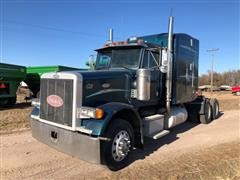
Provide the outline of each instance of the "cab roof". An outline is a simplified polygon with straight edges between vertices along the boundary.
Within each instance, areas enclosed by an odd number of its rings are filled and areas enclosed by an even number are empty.
[[[147,43],[129,43],[127,44],[120,44],[114,45],[116,44],[111,45],[111,44],[106,46],[102,48],[97,49],[94,51],[99,51],[111,49],[124,49],[139,48],[159,48],[161,47],[155,44]]]

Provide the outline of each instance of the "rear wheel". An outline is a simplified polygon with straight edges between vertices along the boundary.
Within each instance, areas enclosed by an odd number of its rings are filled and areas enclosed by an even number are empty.
[[[110,139],[110,141],[107,141],[103,142],[102,151],[102,155],[104,163],[106,164],[108,168],[114,171],[124,168],[129,162],[129,154],[131,150],[134,143],[134,140],[133,129],[129,122],[125,120],[121,119],[115,119],[110,125],[107,130],[105,134],[106,137]]]
[[[205,100],[204,109],[204,114],[200,115],[199,114],[200,122],[203,124],[207,124],[211,122],[212,120],[212,108],[209,101],[207,100]]]
[[[217,99],[210,99],[210,104],[212,108],[212,119],[217,119],[219,115],[219,103]]]

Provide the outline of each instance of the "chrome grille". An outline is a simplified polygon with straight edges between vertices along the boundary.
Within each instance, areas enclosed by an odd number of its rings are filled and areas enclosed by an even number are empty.
[[[73,99],[73,80],[65,79],[41,79],[40,100],[40,118],[46,120],[68,126],[72,126],[72,119]],[[51,95],[56,95],[62,98],[64,104],[60,107],[54,107],[48,104],[47,101],[47,97]]]

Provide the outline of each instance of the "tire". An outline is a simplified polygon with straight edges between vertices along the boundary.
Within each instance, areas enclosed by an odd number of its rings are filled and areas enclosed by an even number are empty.
[[[115,171],[119,170],[125,167],[129,164],[129,155],[132,149],[132,147],[134,143],[134,138],[133,129],[129,122],[125,120],[121,119],[114,119],[113,121],[108,128],[104,136],[110,139],[110,141],[104,141],[102,145],[101,153],[102,153],[103,162],[110,170]]]
[[[210,103],[212,110],[212,118],[213,120],[218,118],[219,114],[219,103],[217,99],[210,99]]]
[[[16,97],[12,97],[10,98],[6,98],[1,100],[0,103],[0,107],[11,107],[15,105],[16,101]]]
[[[240,96],[240,91],[239,91],[235,93],[236,96]]]
[[[204,109],[204,114],[200,115],[199,114],[200,122],[203,124],[207,124],[211,122],[212,120],[212,109],[209,101],[207,100],[205,100]]]
[[[13,98],[9,98],[7,104],[6,105],[7,107],[11,107],[15,105],[16,101],[16,97],[11,97]]]
[[[36,94],[36,98],[39,99],[40,97],[40,92],[39,90]]]
[[[9,101],[9,98],[0,98],[0,107],[6,107]],[[8,90],[3,89],[2,91],[1,89],[0,95],[7,95],[10,94],[6,91]]]
[[[0,107],[6,107],[6,106],[8,103],[8,99],[7,98],[4,98],[0,99]]]

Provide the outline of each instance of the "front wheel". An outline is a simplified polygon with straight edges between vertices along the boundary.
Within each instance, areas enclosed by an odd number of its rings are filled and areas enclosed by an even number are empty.
[[[106,137],[110,139],[110,141],[107,141],[103,142],[102,153],[103,160],[105,164],[106,164],[108,168],[114,171],[124,168],[129,162],[129,155],[131,150],[134,143],[134,138],[133,129],[131,125],[128,121],[121,119],[115,119],[110,125],[107,130],[105,134]]]

